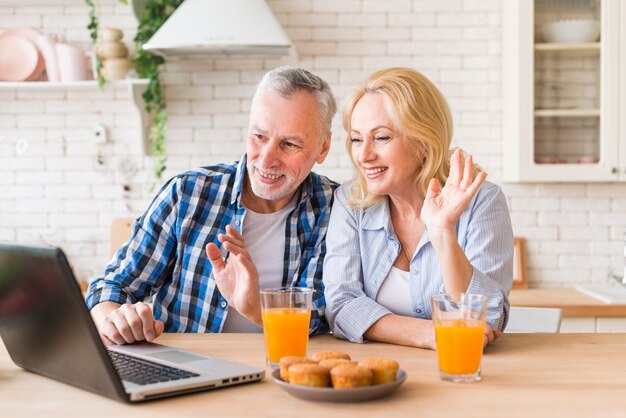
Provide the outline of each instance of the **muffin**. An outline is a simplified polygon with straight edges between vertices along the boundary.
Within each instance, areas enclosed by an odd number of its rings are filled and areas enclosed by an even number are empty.
[[[315,353],[310,357],[314,360],[318,362],[322,360],[334,358],[335,359],[345,359],[349,360],[351,359],[349,355],[345,353],[337,351],[320,351]]]
[[[396,380],[396,375],[399,368],[398,362],[392,359],[382,358],[367,357],[362,359],[358,363],[359,366],[366,368],[372,371],[373,375],[373,383],[374,385],[390,383]]]
[[[290,366],[288,370],[289,378],[289,383],[292,384],[304,386],[319,387],[325,387],[330,386],[330,377],[329,370],[317,364],[298,363]]]
[[[328,359],[320,360],[318,364],[323,367],[328,368],[326,369],[330,370],[335,367],[342,364],[350,364],[354,365],[356,363],[354,363],[350,360],[343,358],[330,358]]]
[[[293,365],[302,363],[307,364],[316,364],[316,362],[312,360],[306,358],[294,356],[286,356],[281,358],[279,363],[280,367],[280,376],[283,381],[289,382],[289,376],[288,371],[289,367]]]
[[[330,373],[333,387],[338,389],[353,388],[357,387],[368,386],[372,384],[373,374],[371,370],[352,364],[344,364],[342,365],[338,365],[331,369]]]

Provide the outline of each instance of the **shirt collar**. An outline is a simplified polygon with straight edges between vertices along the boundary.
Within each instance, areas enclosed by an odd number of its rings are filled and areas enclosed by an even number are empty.
[[[237,165],[233,192],[231,198],[231,204],[238,203],[236,204],[240,205],[242,192],[243,190],[246,172],[247,155],[245,153]]]
[[[363,216],[361,225],[363,229],[374,230],[384,229],[389,234],[393,230],[389,208],[388,198],[385,198],[369,208],[363,211]]]
[[[245,182],[247,159],[247,154],[244,154],[237,166],[234,187],[230,203],[232,204],[236,203],[241,207],[241,199]],[[300,205],[304,201],[310,198],[314,192],[314,182],[311,173],[309,173],[300,186],[299,191],[300,195],[296,202],[296,207]]]
[[[391,219],[389,205],[389,199],[387,196],[385,199],[377,203],[373,206],[364,211],[361,225],[363,229],[372,230],[378,230],[383,229],[388,237],[391,237],[396,235]],[[429,237],[428,230],[424,228],[424,232],[418,244],[416,251],[417,251],[425,244],[430,241]],[[458,222],[457,224],[457,231],[458,229]]]

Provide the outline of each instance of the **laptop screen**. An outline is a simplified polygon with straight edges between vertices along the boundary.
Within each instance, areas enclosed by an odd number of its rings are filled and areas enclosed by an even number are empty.
[[[109,397],[126,400],[127,396],[108,357],[106,350],[93,323],[68,262],[62,252],[56,248],[34,247],[0,243],[0,334],[14,363],[23,368]]]

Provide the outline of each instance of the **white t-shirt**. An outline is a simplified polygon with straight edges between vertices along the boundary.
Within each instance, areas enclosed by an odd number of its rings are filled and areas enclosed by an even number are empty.
[[[385,307],[394,313],[399,315],[413,317],[412,306],[410,298],[410,273],[394,267],[393,267],[383,282],[376,297],[376,302]]]
[[[281,287],[284,267],[285,228],[288,216],[294,208],[296,200],[295,195],[291,202],[284,208],[276,212],[264,214],[253,212],[247,208],[242,227],[242,231],[248,252],[259,273],[259,289]],[[234,309],[229,308],[222,332],[262,332],[262,328],[245,318]]]

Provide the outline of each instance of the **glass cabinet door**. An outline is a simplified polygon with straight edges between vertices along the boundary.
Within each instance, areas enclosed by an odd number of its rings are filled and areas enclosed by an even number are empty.
[[[601,138],[601,46],[600,42],[601,24],[601,0],[535,0],[534,25],[534,163],[539,164],[597,164],[600,160]]]
[[[504,179],[508,181],[616,181],[626,178],[623,168],[626,164],[620,156],[626,145],[619,145],[619,71],[620,55],[626,54],[619,45],[626,45],[620,38],[620,7],[626,7],[620,0],[513,0],[504,3],[503,73],[504,83]]]

